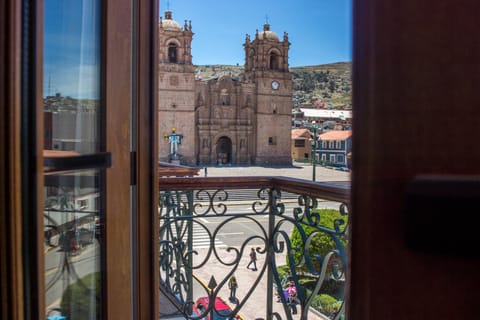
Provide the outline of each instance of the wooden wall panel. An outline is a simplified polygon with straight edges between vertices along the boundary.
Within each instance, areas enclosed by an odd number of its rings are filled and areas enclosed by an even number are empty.
[[[421,253],[407,247],[405,239],[405,187],[417,174],[447,174],[480,175],[480,157],[478,125],[480,117],[478,86],[480,78],[480,42],[477,37],[480,26],[480,9],[477,2],[469,0],[384,1],[380,0],[355,0],[354,5],[354,50],[353,73],[354,137],[352,199],[353,204],[352,233],[352,266],[349,315],[351,319],[379,320],[384,319],[459,319],[475,317],[477,313],[475,293],[480,282],[480,262],[476,259]],[[452,230],[445,230],[445,236],[461,236],[462,212],[452,214]]]

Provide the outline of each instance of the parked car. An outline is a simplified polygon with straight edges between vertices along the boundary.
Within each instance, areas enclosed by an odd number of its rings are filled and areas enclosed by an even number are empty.
[[[84,228],[77,228],[68,230],[61,234],[59,241],[60,246],[61,250],[71,252],[69,251],[74,251],[85,246],[94,242],[94,232],[88,229]]]
[[[213,318],[211,316],[212,312],[208,312],[203,319],[210,320],[229,320],[232,313],[232,310],[228,304],[224,300],[219,297],[215,297],[215,301],[213,309]],[[193,306],[193,310],[194,314],[198,316],[204,314],[208,308],[209,304],[209,297],[200,297]],[[243,318],[237,314],[233,318],[236,319],[243,320]]]

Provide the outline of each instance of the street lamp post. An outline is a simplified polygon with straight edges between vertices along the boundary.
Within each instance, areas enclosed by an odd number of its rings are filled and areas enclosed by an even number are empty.
[[[181,143],[182,137],[183,139],[183,134],[177,134],[175,128],[172,128],[172,130],[170,134],[165,133],[164,136],[165,141],[167,141],[170,145],[170,151],[169,160],[179,160],[178,147]]]
[[[317,132],[319,128],[315,123],[315,121],[313,121],[311,127],[310,125],[310,130],[311,128],[313,132],[312,149],[312,181],[316,181],[316,152],[317,148],[318,138]]]

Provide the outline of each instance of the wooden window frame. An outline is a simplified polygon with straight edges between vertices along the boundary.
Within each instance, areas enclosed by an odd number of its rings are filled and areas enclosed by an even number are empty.
[[[155,111],[156,99],[156,70],[151,68],[156,58],[158,0],[102,0],[102,102],[106,107],[102,127],[104,131],[104,143],[102,150],[112,154],[113,166],[105,171],[105,208],[109,213],[106,217],[104,261],[105,279],[103,288],[105,300],[104,319],[120,319],[128,315],[136,319],[158,319],[157,263],[154,254],[157,250],[153,235],[157,235],[154,213],[156,209],[157,179],[157,139],[155,134],[157,119]],[[43,210],[43,140],[36,137],[43,137],[43,108],[42,94],[43,38],[43,0],[13,0],[0,3],[0,61],[5,67],[0,78],[0,179],[2,183],[0,189],[0,235],[2,260],[0,264],[1,302],[0,315],[2,319],[43,319],[45,314],[44,292],[43,223],[41,218]],[[134,215],[130,213],[130,194],[133,189]],[[134,131],[134,153],[130,149],[131,127]],[[124,114],[131,114],[132,105],[133,122]]]
[[[21,7],[19,1],[1,1],[0,6],[0,62],[4,68],[0,77],[0,204],[0,254],[1,258],[0,263],[0,319],[24,319],[23,260],[21,254],[22,243],[20,186],[21,182],[21,172],[18,163],[21,157],[20,149],[21,135],[21,101],[20,97],[21,83],[21,64],[18,58],[21,53],[21,39],[16,35],[20,34],[21,26]]]

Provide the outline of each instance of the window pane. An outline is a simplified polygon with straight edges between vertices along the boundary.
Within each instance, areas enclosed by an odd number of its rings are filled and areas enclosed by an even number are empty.
[[[45,292],[47,311],[47,316],[58,314],[64,315],[69,319],[98,319],[100,314],[102,249],[100,243],[102,236],[102,221],[100,203],[99,199],[102,195],[99,186],[100,171],[95,170],[78,173],[45,176],[44,203],[45,253]]]
[[[78,155],[97,153],[101,151],[102,139],[100,127],[102,112],[100,88],[100,10],[101,4],[100,0],[78,0],[74,1],[54,0],[45,0],[44,13],[43,91],[44,103],[44,149],[53,151],[43,152],[50,157],[74,157]],[[101,243],[102,229],[101,207],[104,202],[104,188],[99,183],[103,170],[92,169],[67,174],[45,175],[44,201],[45,255],[45,301],[47,317],[62,314],[68,319],[100,319],[102,300],[102,269],[104,253]]]
[[[100,144],[99,118],[100,110],[100,28],[99,24],[100,0],[69,1],[57,0],[46,0],[44,16],[44,64],[43,85],[44,107],[44,149],[74,151],[82,154],[98,152]]]

